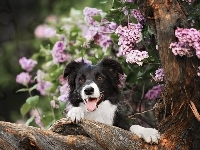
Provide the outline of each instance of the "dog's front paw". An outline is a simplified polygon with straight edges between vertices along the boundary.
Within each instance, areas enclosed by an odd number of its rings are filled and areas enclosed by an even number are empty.
[[[70,120],[76,123],[80,122],[84,117],[84,110],[83,112],[82,108],[78,107],[74,107],[71,109],[70,110],[67,114],[67,118],[72,119]]]
[[[160,138],[160,133],[158,132],[159,131],[153,128],[145,128],[141,126],[137,125],[133,125],[130,127],[130,131],[132,132],[141,138],[142,138],[146,141],[144,142],[150,143],[154,143],[158,144],[158,142]]]

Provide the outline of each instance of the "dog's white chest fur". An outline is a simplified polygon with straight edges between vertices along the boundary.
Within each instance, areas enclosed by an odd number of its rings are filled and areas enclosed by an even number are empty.
[[[113,120],[115,116],[115,112],[117,108],[117,106],[116,105],[112,105],[109,100],[105,100],[99,104],[97,109],[96,110],[91,112],[87,111],[87,110],[84,103],[80,103],[79,107],[74,107],[68,112],[67,116],[69,119],[70,117],[72,121],[76,121],[76,122],[80,121],[80,120],[85,118],[85,119],[97,121],[103,123],[110,125],[114,124],[113,123]]]
[[[102,102],[98,105],[98,107],[95,111],[91,112],[88,112],[88,110],[85,114],[85,118],[89,120],[92,120],[96,121],[110,125],[114,124],[113,123],[113,120],[115,116],[114,117],[115,113],[115,112],[117,108],[117,106],[116,105],[112,105],[109,100],[106,100]]]

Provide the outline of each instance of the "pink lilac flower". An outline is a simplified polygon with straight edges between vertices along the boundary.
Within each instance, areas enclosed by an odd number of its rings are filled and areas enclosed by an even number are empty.
[[[178,55],[182,56],[185,55],[189,57],[191,57],[193,54],[191,47],[195,49],[196,51],[196,55],[200,60],[200,31],[197,30],[193,28],[188,29],[186,28],[177,28],[175,32],[175,36],[178,38],[178,42],[171,43],[169,48],[173,50],[171,51],[175,54],[173,55]]]
[[[49,90],[52,88],[53,84],[50,82],[45,80],[46,76],[47,76],[43,71],[39,70],[37,72],[37,79],[36,79],[38,83],[37,84],[37,89],[40,93],[42,95],[48,95],[49,94]]]
[[[25,58],[27,57],[21,57],[23,58],[19,59],[19,62],[22,68],[23,69],[27,71],[27,72],[31,72],[37,63],[37,61],[30,59]]]
[[[163,68],[160,68],[156,70],[155,75],[153,78],[156,82],[163,82],[164,80],[164,72]]]
[[[71,55],[66,53],[65,51],[64,51],[66,47],[65,46],[64,42],[62,41],[57,41],[55,44],[51,53],[52,53],[53,61],[55,63],[65,62],[66,61],[71,59]]]
[[[43,25],[40,25],[36,28],[34,32],[36,37],[39,38],[48,38],[52,37],[56,35],[56,30],[53,28],[45,24],[41,24]]]
[[[59,106],[60,105],[56,104],[55,100],[51,100],[50,103],[53,108],[59,108]]]
[[[68,81],[62,76],[64,75],[60,75],[59,77],[59,81],[61,85],[63,85],[67,83]]]
[[[102,10],[94,8],[86,7],[85,8],[83,11],[84,17],[85,15],[84,19],[87,24],[94,26],[99,26],[99,22],[94,19],[93,16],[96,16],[101,14],[102,12]]]
[[[143,61],[144,59],[149,57],[148,52],[146,51],[133,50],[127,54],[126,57],[126,62],[133,63],[137,63],[140,67],[143,63]]]
[[[101,18],[100,22],[96,21],[93,17],[99,15],[101,16],[102,12],[103,14],[102,10],[98,10],[100,9],[86,7],[83,11],[85,18],[84,17],[86,24],[87,22],[88,28],[82,28],[83,30],[83,36],[86,38],[87,42],[93,40],[95,44],[96,44],[102,47],[104,52],[105,52],[111,43],[112,40],[111,39],[110,34],[115,32],[115,30],[117,26],[117,24],[113,22],[110,22],[104,18]]]
[[[142,26],[142,25],[138,23],[139,24],[129,23],[128,26],[118,26],[117,30],[116,28],[116,33],[119,37],[118,45],[120,46],[119,51],[120,52],[116,55],[119,56],[123,55],[126,59],[126,62],[133,63],[137,63],[138,65],[142,65],[143,63],[142,61],[146,58],[148,58],[148,52],[144,51],[134,50],[134,45],[135,45],[141,41],[142,37],[142,32],[141,34]]]
[[[52,88],[53,84],[51,82],[47,81],[41,81],[43,82],[38,82],[37,86],[37,90],[39,91],[41,95],[48,95],[49,94],[49,90]]]
[[[91,65],[93,63],[91,61],[81,57],[78,58],[73,61],[77,62],[81,62],[84,61],[84,63]]]
[[[163,85],[159,85],[155,86],[151,89],[145,94],[145,99],[150,100],[154,100],[160,97],[163,89]]]
[[[59,90],[60,88],[60,97],[59,95],[58,100],[63,102],[67,102],[68,100],[70,89],[68,82],[67,81],[64,85],[60,86]]]
[[[44,125],[42,124],[40,114],[41,114],[41,110],[39,109],[36,110],[36,109],[30,111],[30,116],[34,116],[35,117],[34,121],[35,119],[35,123],[41,128],[44,129]]]
[[[18,76],[17,74],[16,81],[16,82],[25,86],[27,86],[31,81],[31,75],[29,73],[25,72],[21,72]]]
[[[171,43],[169,47],[171,49],[172,49],[173,54],[175,55],[184,56],[185,55],[189,57],[193,56],[192,52],[191,52],[190,48],[187,44],[179,42],[173,42],[175,43]]]
[[[132,9],[134,10],[131,10],[131,14],[136,18],[139,23],[143,25],[145,22],[146,21],[144,17],[141,13],[140,10],[136,9]]]

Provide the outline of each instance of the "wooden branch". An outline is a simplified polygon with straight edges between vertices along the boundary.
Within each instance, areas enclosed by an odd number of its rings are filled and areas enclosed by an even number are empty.
[[[0,122],[0,149],[10,150],[19,149],[38,149],[51,150],[60,149],[58,150],[67,149],[73,149],[78,150],[82,149],[89,150],[107,150],[105,149],[111,150],[124,149],[129,150],[139,149],[137,150],[144,149],[160,149],[160,145],[148,144],[146,143],[135,135],[128,131],[112,126],[107,125],[97,122],[86,120],[78,124],[75,124],[70,121],[66,119],[61,119],[54,124],[49,130],[43,130],[38,128],[32,127],[27,127],[24,125],[17,124],[5,122]]]

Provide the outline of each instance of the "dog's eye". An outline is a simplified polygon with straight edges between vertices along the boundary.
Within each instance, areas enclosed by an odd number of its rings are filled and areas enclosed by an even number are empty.
[[[80,83],[84,83],[85,82],[85,78],[84,77],[80,77],[79,80]]]
[[[103,79],[103,77],[99,76],[97,76],[97,80],[102,81]]]

